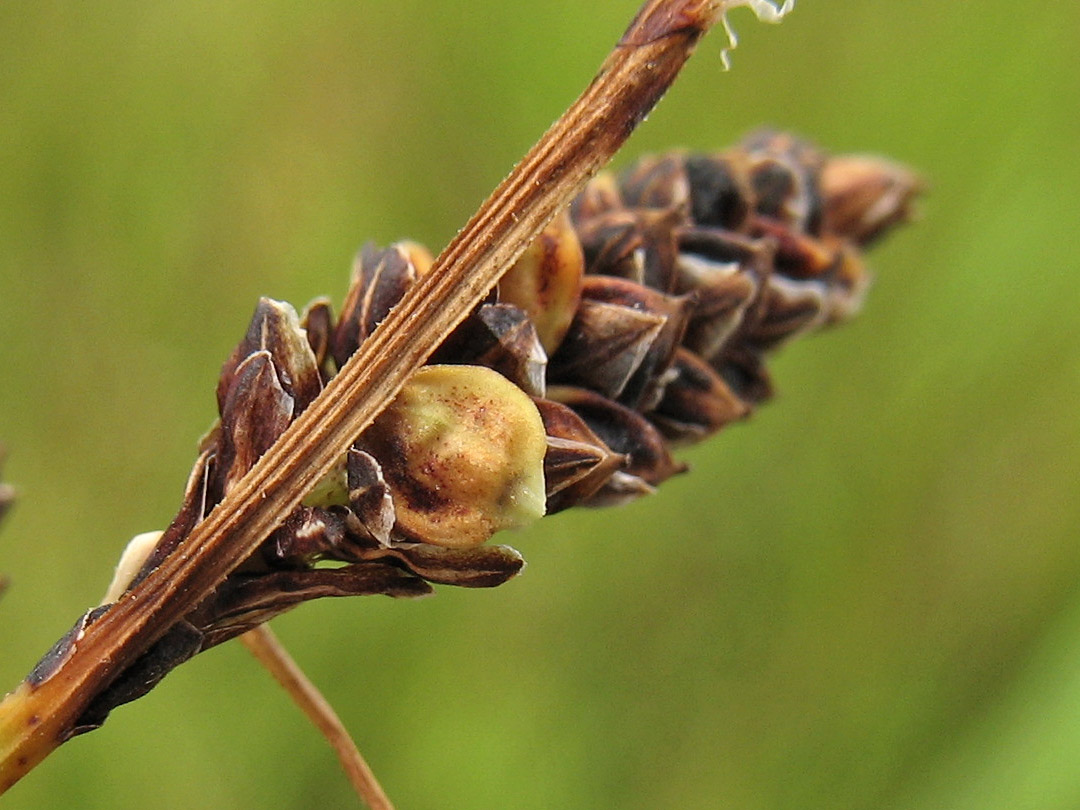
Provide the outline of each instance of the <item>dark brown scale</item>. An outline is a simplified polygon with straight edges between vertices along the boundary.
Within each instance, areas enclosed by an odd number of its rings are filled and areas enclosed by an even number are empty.
[[[762,130],[743,139],[742,150],[747,154],[750,164],[749,174],[757,200],[755,207],[757,212],[786,222],[812,236],[820,236],[823,220],[823,201],[820,186],[820,175],[826,159],[820,150],[806,141],[785,133]]]
[[[339,368],[356,350],[362,341],[366,339],[416,280],[417,272],[407,251],[397,245],[381,250],[372,243],[367,243],[354,262],[352,282],[331,340],[332,354]]]
[[[693,443],[706,437],[732,422],[747,417],[752,407],[737,395],[718,373],[694,353],[681,347],[675,357],[672,368],[674,376],[664,387],[664,396],[656,408],[647,415],[669,441],[681,444]]]
[[[651,486],[656,486],[676,473],[683,472],[687,467],[673,459],[663,437],[655,427],[636,411],[612,401],[592,391],[582,388],[560,386],[550,388],[549,394],[554,400],[568,406],[577,413],[594,433],[612,450],[628,457],[623,471],[639,478]]]
[[[328,299],[322,298],[313,301],[306,307],[301,317],[301,324],[314,357],[316,366],[319,371],[321,382],[323,386],[336,371],[330,353],[330,344],[334,326],[334,320],[332,308]]]
[[[679,153],[670,154],[643,158],[624,171],[620,176],[618,182],[621,198],[625,207],[632,209],[666,209],[686,206],[690,191],[685,175],[685,157]]]
[[[346,480],[348,492],[349,512],[355,523],[354,533],[368,536],[379,545],[389,545],[394,522],[393,503],[389,487],[383,475],[382,467],[374,456],[355,446],[348,451],[346,462]]]
[[[629,458],[625,455],[612,451],[575,411],[566,405],[547,399],[534,399],[548,435],[548,451],[545,457],[545,480],[548,500],[547,509],[549,514],[585,502],[601,489],[614,473],[626,467]]]
[[[678,239],[681,226],[687,222],[682,208],[653,210],[647,209],[612,211],[599,215],[579,226],[578,233],[585,254],[586,270],[589,274],[615,276],[662,291],[672,291],[674,282],[673,268],[678,252]]]
[[[627,280],[597,276],[586,278],[577,315],[559,350],[551,359],[549,375],[550,382],[583,386],[632,407],[648,409],[655,401],[662,376],[683,336],[693,305],[693,298],[670,296]]]
[[[751,192],[744,168],[738,168],[730,159],[711,157],[699,153],[686,157],[684,168],[690,187],[692,219],[699,225],[730,230],[738,230],[742,228],[750,212]]]
[[[711,364],[729,388],[751,408],[771,398],[774,393],[774,387],[769,373],[761,357],[757,352],[741,347],[732,347],[727,349]]]
[[[532,396],[542,396],[545,388],[547,358],[533,325],[524,311],[512,304],[488,303],[480,306],[451,334],[431,358],[432,363],[474,364],[493,368]]]
[[[315,361],[306,337],[301,331],[297,316],[292,307],[264,297],[259,301],[245,336],[224,365],[219,380],[217,395],[219,411],[224,409],[227,396],[239,367],[255,353],[262,351],[272,364],[277,382],[293,404],[294,415],[298,415],[318,394],[322,388]]]
[[[328,555],[340,556],[346,544],[347,529],[344,514],[317,507],[301,506],[290,515],[286,522],[271,534],[263,548],[264,557],[267,564],[276,568],[296,567],[303,568]]]

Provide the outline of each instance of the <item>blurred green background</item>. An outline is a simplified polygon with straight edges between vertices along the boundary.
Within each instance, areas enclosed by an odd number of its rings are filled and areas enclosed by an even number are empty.
[[[730,73],[721,72],[721,34],[713,35],[620,158],[672,147],[720,148],[761,122],[796,130],[835,150],[883,152],[918,168],[933,184],[920,221],[873,253],[877,282],[862,317],[846,328],[790,347],[773,364],[781,396],[752,419],[685,455],[695,470],[627,509],[566,512],[511,540],[531,562],[525,576],[491,592],[447,589],[420,603],[373,598],[308,604],[274,626],[341,713],[401,810],[507,808],[964,809],[1080,807],[1080,291],[1076,229],[1080,181],[1080,5],[803,0],[781,27],[758,26],[744,10],[732,16],[743,37]],[[13,687],[45,649],[102,593],[126,538],[169,521],[201,435],[213,417],[216,373],[262,293],[302,304],[318,294],[343,295],[352,254],[363,241],[412,237],[439,248],[590,77],[635,10],[636,2],[228,1],[60,3],[0,3],[0,434],[21,500],[0,534],[0,566],[14,581],[0,605],[0,689]],[[147,698],[118,711],[103,729],[66,745],[2,799],[5,808],[298,808],[351,806],[351,794],[328,749],[240,646],[231,643],[181,667]]]

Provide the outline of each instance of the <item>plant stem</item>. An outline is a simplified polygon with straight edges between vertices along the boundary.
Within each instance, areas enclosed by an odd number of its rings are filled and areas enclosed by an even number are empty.
[[[307,677],[266,623],[241,635],[240,639],[250,652],[274,677],[332,746],[349,780],[358,794],[371,810],[394,810],[393,806],[335,711],[318,689]]]
[[[418,282],[320,394],[207,517],[159,567],[83,631],[71,655],[44,680],[32,685],[25,682],[0,704],[0,793],[6,790],[66,739],[91,700],[255,551],[397,393],[411,374],[484,296],[544,226],[610,158],[670,86],[701,36],[720,19],[728,3],[723,0],[648,0],[590,85],[537,143],[439,256],[429,273]]]

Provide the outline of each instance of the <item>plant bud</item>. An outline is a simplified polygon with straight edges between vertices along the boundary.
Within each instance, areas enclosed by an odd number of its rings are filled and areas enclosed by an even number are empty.
[[[584,257],[578,236],[571,223],[568,212],[564,210],[551,221],[499,281],[498,296],[500,301],[513,304],[523,311],[533,323],[541,344],[548,354],[554,352],[568,330],[579,301],[584,265]]]
[[[395,505],[396,531],[421,542],[460,548],[480,545],[498,530],[526,525],[544,514],[543,462],[546,446],[543,423],[535,406],[527,395],[495,371],[483,367],[434,365],[418,369],[393,402],[356,443],[378,460]]]

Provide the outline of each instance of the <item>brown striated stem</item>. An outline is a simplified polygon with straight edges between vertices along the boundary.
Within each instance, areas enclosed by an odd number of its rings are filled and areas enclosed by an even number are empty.
[[[24,683],[0,704],[0,792],[6,790],[63,741],[91,699],[207,595],[263,542],[355,439],[387,405],[416,368],[481,299],[544,226],[609,159],[670,86],[701,36],[719,20],[727,4],[721,0],[648,0],[587,89],[505,179],[437,259],[431,271],[420,280],[325,389],[213,511],[153,573],[85,629],[72,655],[44,681],[32,686]]]
[[[251,653],[274,677],[335,750],[344,772],[357,793],[371,810],[394,810],[393,806],[336,713],[314,684],[309,680],[266,623],[243,634],[240,639]]]

